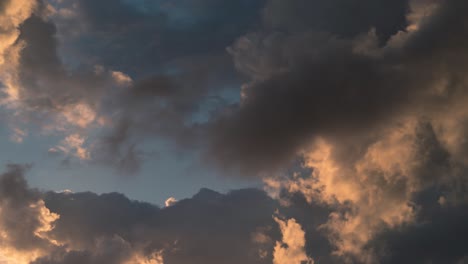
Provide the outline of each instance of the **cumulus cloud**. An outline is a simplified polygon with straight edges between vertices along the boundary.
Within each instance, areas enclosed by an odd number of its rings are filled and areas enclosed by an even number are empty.
[[[321,204],[333,208],[328,220],[319,228],[328,234],[330,242],[335,246],[334,254],[351,263],[370,263],[381,262],[382,256],[389,256],[390,263],[395,263],[400,249],[396,241],[387,241],[383,238],[393,237],[406,232],[400,230],[417,230],[423,226],[429,232],[437,233],[435,225],[443,229],[451,229],[445,226],[448,222],[437,222],[438,217],[447,216],[463,208],[466,203],[465,187],[466,177],[466,166],[459,158],[465,159],[456,152],[452,152],[446,144],[443,135],[439,134],[432,123],[415,118],[386,125],[384,129],[375,134],[365,145],[360,142],[335,139],[317,139],[304,154],[304,167],[311,169],[304,174],[295,174],[290,178],[279,180],[270,179],[265,182],[277,195],[281,189],[286,190],[291,193],[302,193],[310,204]],[[420,256],[415,253],[414,259],[420,258],[442,263],[443,260],[435,256]],[[412,250],[419,251],[419,247],[415,242],[406,254],[410,255]],[[457,251],[454,255],[444,255],[447,260],[461,257]],[[456,229],[463,233],[464,228],[459,225]],[[445,212],[443,208],[450,208],[451,213]],[[441,247],[439,252],[446,252]],[[288,205],[289,201],[281,203]]]
[[[382,240],[379,247],[372,243],[385,232],[390,237],[404,228],[408,231],[431,219],[420,216],[430,207],[438,206],[450,196],[460,211],[465,202],[466,160],[464,141],[466,134],[466,80],[464,76],[466,56],[466,29],[458,26],[466,22],[462,11],[468,7],[464,1],[413,1],[410,6],[413,12],[406,14],[410,23],[399,32],[395,31],[382,46],[377,27],[367,32],[348,36],[330,30],[325,33],[307,28],[290,33],[255,33],[242,37],[230,50],[238,68],[253,79],[242,90],[243,97],[239,109],[221,118],[215,128],[213,157],[228,167],[234,163],[248,171],[273,171],[286,165],[299,154],[305,158],[305,167],[311,170],[308,175],[295,175],[283,181],[266,180],[269,189],[277,196],[284,190],[294,193],[302,193],[309,202],[329,206],[334,209],[320,229],[326,232],[335,248],[334,254],[351,263],[379,263],[383,255],[389,254],[390,263],[394,263],[399,250],[396,240],[387,245],[396,255],[393,260]],[[444,263],[442,259],[435,256],[422,256],[415,253],[414,259]],[[431,204],[416,198],[427,191],[436,197]],[[457,261],[462,258],[459,251],[443,258]],[[414,243],[406,253],[421,250]]]

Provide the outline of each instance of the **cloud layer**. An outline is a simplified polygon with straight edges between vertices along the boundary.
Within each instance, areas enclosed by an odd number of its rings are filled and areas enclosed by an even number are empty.
[[[295,219],[281,220],[274,214],[279,205],[262,191],[253,189],[237,190],[224,195],[204,188],[192,198],[179,201],[169,207],[161,208],[151,204],[130,200],[120,193],[113,193],[98,195],[93,193],[45,192],[29,188],[23,174],[29,168],[19,165],[11,165],[0,177],[0,227],[1,263],[62,263],[66,264],[75,263],[149,263],[153,264],[170,263],[271,263],[274,257],[276,263],[288,263],[284,257],[293,256],[298,260],[310,259],[305,252],[305,232]],[[279,242],[273,250],[275,240],[289,245],[287,249],[282,249]]]

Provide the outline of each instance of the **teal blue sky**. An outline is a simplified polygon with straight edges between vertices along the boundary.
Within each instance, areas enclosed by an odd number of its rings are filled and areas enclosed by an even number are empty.
[[[63,157],[53,156],[47,152],[61,138],[54,136],[47,136],[30,134],[21,144],[9,140],[10,131],[2,128],[1,133],[3,139],[0,144],[0,148],[6,150],[0,153],[0,161],[3,166],[13,163],[32,165],[25,175],[32,187],[47,191],[49,190],[56,191],[70,190],[76,192],[84,192],[88,191],[99,193],[120,192],[132,199],[151,202],[163,206],[166,199],[170,197],[181,199],[191,197],[203,188],[209,188],[221,192],[227,192],[231,190],[250,187],[261,187],[261,181],[247,178],[226,177],[218,171],[200,165],[194,156],[177,154],[170,150],[156,156],[147,158],[139,172],[133,175],[123,175],[111,167],[74,160],[67,164],[63,164]]]

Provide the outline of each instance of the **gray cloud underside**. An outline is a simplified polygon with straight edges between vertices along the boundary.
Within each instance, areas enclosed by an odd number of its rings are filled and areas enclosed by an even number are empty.
[[[285,217],[293,217],[303,224],[307,239],[306,252],[319,263],[343,263],[340,259],[331,255],[332,247],[319,227],[327,218],[331,210],[327,208],[308,204],[300,194],[287,195],[292,205],[283,207],[259,190],[252,189],[238,190],[224,195],[204,188],[190,199],[184,199],[169,207],[161,208],[151,204],[130,200],[120,193],[113,193],[98,195],[93,193],[43,192],[28,187],[23,175],[27,167],[11,164],[7,171],[0,176],[0,203],[2,211],[0,222],[2,229],[11,239],[0,238],[3,247],[9,246],[21,253],[39,250],[46,253],[30,263],[117,263],[125,263],[137,253],[144,257],[151,257],[156,251],[161,253],[165,263],[271,263],[273,244],[282,237],[272,217],[278,208]],[[468,217],[464,205],[441,208],[433,205],[438,202],[430,191],[415,201],[426,206],[420,217],[421,225],[403,227],[396,230],[387,230],[368,244],[382,251],[379,263],[456,263],[466,256],[466,224]],[[34,232],[41,224],[41,216],[45,213],[32,205],[43,199],[50,212],[60,215],[53,223],[53,228],[40,237]],[[260,241],[254,239],[259,232],[268,239]],[[265,250],[269,253],[262,259],[258,250]],[[50,241],[59,241],[61,245],[54,244]]]
[[[130,200],[120,193],[113,193],[98,195],[93,193],[43,192],[28,187],[23,175],[27,168],[19,165],[10,165],[7,171],[0,176],[0,202],[2,213],[0,220],[2,229],[12,241],[2,237],[0,241],[3,247],[12,247],[21,254],[40,249],[44,255],[30,263],[125,263],[137,253],[144,257],[150,257],[155,253],[161,252],[165,263],[272,263],[272,251],[275,241],[281,238],[278,228],[272,217],[280,205],[262,191],[254,189],[236,190],[225,195],[204,188],[190,199],[184,199],[169,207],[161,208],[151,204]],[[327,255],[326,240],[315,230],[319,219],[327,218],[323,208],[317,211],[322,216],[301,216],[301,207],[285,209],[300,219],[312,219],[306,227],[310,235],[316,237],[315,241],[324,241],[325,251],[317,254]],[[30,205],[40,201],[44,201],[51,214],[58,214],[59,218],[52,222],[53,228],[40,236],[34,232],[40,227],[44,211]],[[267,239],[259,241],[254,238],[260,233]],[[261,249],[269,253],[261,258],[259,254]],[[50,241],[58,241],[60,245],[54,244]]]

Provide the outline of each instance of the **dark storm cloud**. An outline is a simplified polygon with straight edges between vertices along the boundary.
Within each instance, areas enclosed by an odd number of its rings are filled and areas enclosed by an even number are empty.
[[[211,135],[214,139],[213,156],[228,166],[238,161],[247,170],[257,171],[266,168],[280,166],[316,136],[340,136],[361,134],[396,117],[411,113],[430,115],[437,109],[466,96],[464,72],[466,68],[466,30],[461,26],[466,22],[463,14],[467,7],[464,1],[445,1],[432,17],[423,20],[418,31],[398,34],[382,48],[377,47],[372,33],[353,39],[343,38],[333,34],[304,31],[289,33],[254,33],[240,38],[230,50],[239,69],[254,79],[243,90],[244,99],[238,109],[230,112],[216,122]]]
[[[354,53],[352,43],[324,34],[305,33],[292,36],[282,35],[270,37],[271,46],[264,46],[262,37],[254,35],[241,41],[232,49],[242,70],[251,66],[250,61],[270,61],[278,63],[269,69],[256,69],[254,74],[261,77],[244,90],[245,99],[238,110],[228,114],[225,118],[221,117],[213,129],[214,156],[224,158],[223,162],[227,164],[238,161],[244,162],[254,170],[280,165],[286,159],[294,156],[295,152],[315,135],[337,131],[361,129],[398,111],[416,96],[417,90],[406,69],[400,69],[374,58]],[[255,50],[261,51],[263,54],[255,54]],[[316,51],[306,49],[314,46]]]

